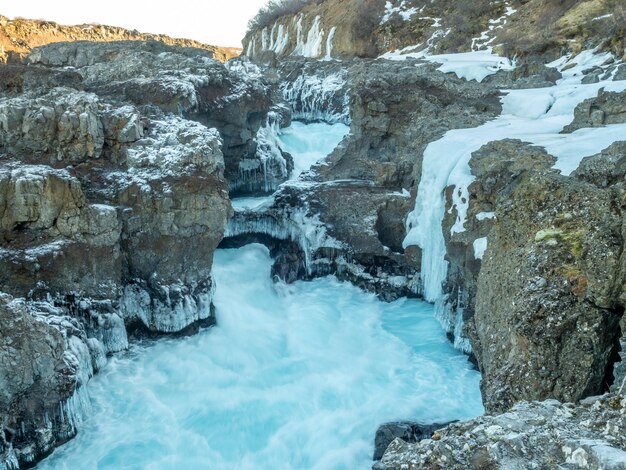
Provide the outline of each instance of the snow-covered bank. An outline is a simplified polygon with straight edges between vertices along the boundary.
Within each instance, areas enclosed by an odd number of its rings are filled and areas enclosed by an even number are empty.
[[[611,55],[587,51],[575,57],[550,64],[563,70],[563,77],[555,87],[509,91],[502,99],[503,113],[496,119],[476,128],[453,130],[447,132],[443,138],[430,144],[424,153],[422,175],[417,195],[415,208],[408,218],[408,232],[403,246],[419,245],[423,250],[422,261],[422,277],[424,285],[424,297],[434,303],[441,294],[441,285],[446,276],[445,245],[441,227],[445,209],[444,190],[451,185],[456,186],[453,195],[454,208],[457,213],[457,221],[451,229],[452,233],[463,231],[469,201],[467,188],[474,179],[468,164],[472,154],[486,143],[507,138],[515,138],[544,147],[558,159],[555,167],[568,174],[575,169],[584,157],[598,152],[625,134],[626,125],[620,124],[596,128],[582,129],[571,134],[560,134],[561,130],[573,120],[575,107],[584,100],[596,96],[601,88],[607,91],[626,91],[626,81],[605,80],[592,84],[581,84],[583,70],[604,64]]]

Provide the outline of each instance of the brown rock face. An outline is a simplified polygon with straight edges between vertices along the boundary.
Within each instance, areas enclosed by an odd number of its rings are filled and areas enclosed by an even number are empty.
[[[144,41],[149,40],[155,40],[170,45],[182,47],[190,47],[207,50],[217,60],[224,62],[239,55],[241,50],[237,48],[206,45],[193,40],[174,38],[164,35],[143,33],[118,27],[94,24],[67,26],[48,21],[32,20],[19,18],[11,20],[0,15],[0,47],[3,51],[0,55],[0,62],[4,63],[18,61],[25,57],[33,48],[53,43],[72,41],[92,41],[96,42],[128,40]]]
[[[323,0],[308,2],[298,11],[274,18],[270,15],[243,38],[244,54],[256,60],[269,50],[282,57],[299,55],[314,58],[331,56],[335,58],[376,57],[388,51],[409,48],[416,51],[428,48],[433,53],[464,52],[494,44],[503,55],[534,61],[541,56],[556,59],[566,47],[581,51],[586,45],[604,43],[604,47],[622,57],[624,49],[624,7],[615,0],[584,2],[569,1],[553,3],[542,0],[513,0],[508,2],[451,0],[441,1],[419,0]]]
[[[619,301],[621,289],[620,260],[623,245],[621,204],[615,198],[617,194],[570,178],[552,174],[529,173],[519,177],[508,191],[501,193],[496,211],[497,218],[489,237],[489,243],[478,282],[472,342],[483,374],[482,392],[488,411],[503,411],[519,399],[535,399],[554,398],[571,402],[601,392],[608,387],[606,374],[620,331],[618,324],[623,311]]]
[[[250,58],[261,57],[264,51],[274,52],[279,57],[296,55],[313,58],[330,57],[336,58],[371,57],[378,55],[378,49],[372,41],[372,33],[377,27],[384,10],[384,0],[329,0],[318,2],[312,2],[296,14],[280,17],[273,23],[258,30],[249,31],[243,41],[245,54]]]

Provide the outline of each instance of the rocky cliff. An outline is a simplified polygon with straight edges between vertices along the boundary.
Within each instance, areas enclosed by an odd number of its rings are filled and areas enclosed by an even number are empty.
[[[34,49],[20,63],[0,66],[0,206],[2,210],[0,380],[3,385],[0,448],[9,469],[34,461],[74,434],[82,405],[80,388],[103,363],[105,355],[127,348],[129,333],[176,333],[211,322],[211,261],[214,248],[258,241],[268,244],[275,259],[273,275],[288,282],[332,273],[390,300],[407,294],[435,302],[437,315],[455,345],[472,356],[483,376],[482,389],[487,416],[449,426],[421,443],[392,442],[377,468],[517,468],[561,466],[620,469],[626,447],[620,436],[626,361],[620,361],[625,346],[624,189],[626,66],[624,62],[624,6],[615,1],[430,1],[305,1],[296,12],[267,18],[246,35],[246,58],[219,65],[211,52],[152,41],[55,43]],[[349,124],[350,132],[327,158],[295,182],[283,185],[294,165],[276,137],[292,119]],[[273,193],[274,197],[260,209],[232,211],[228,196]]]
[[[344,59],[358,57],[376,57],[390,51],[401,50],[434,54],[484,49],[493,46],[505,55],[537,59],[541,57],[559,58],[563,49],[578,51],[590,44],[601,45],[623,56],[625,13],[623,4],[615,0],[548,2],[542,0],[480,0],[469,3],[462,0],[348,0],[304,1],[284,14],[278,9],[259,16],[244,39],[244,54],[254,59],[269,51],[280,57],[295,56]]]
[[[55,22],[25,19],[21,18],[10,19],[0,15],[0,62],[19,62],[34,48],[52,43],[80,41],[92,41],[96,42],[129,40],[144,41],[155,40],[172,46],[191,47],[209,51],[214,59],[224,62],[239,55],[242,50],[232,47],[222,47],[204,44],[188,39],[172,38],[167,35],[143,33],[118,27],[96,24],[87,24],[71,26],[61,25]]]

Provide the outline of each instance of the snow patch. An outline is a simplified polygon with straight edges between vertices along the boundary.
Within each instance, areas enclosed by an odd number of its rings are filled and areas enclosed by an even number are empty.
[[[408,8],[406,0],[402,0],[398,3],[397,0],[393,1],[387,1],[385,5],[385,12],[381,20],[380,25],[384,25],[386,23],[391,19],[393,15],[398,14],[404,21],[408,21],[414,15],[424,10],[413,7]],[[397,3],[395,6],[394,3]]]
[[[481,238],[477,239],[473,242],[474,258],[478,260],[482,260],[485,252],[487,248],[487,243],[488,241],[486,237]]]
[[[475,51],[483,49],[492,44],[495,39],[495,31],[502,28],[506,25],[508,18],[518,11],[507,4],[504,15],[496,19],[489,20],[489,25],[487,30],[482,32],[478,37],[472,39],[471,49]]]
[[[489,219],[494,219],[497,217],[496,216],[495,212],[480,212],[475,216],[478,221],[481,221]]]
[[[437,70],[447,73],[454,73],[460,78],[467,80],[475,80],[480,83],[488,76],[492,75],[501,70],[513,70],[515,67],[515,63],[508,59],[494,54],[490,48],[484,51],[474,51],[465,53],[453,54],[427,55],[422,58],[428,61],[442,64]]]

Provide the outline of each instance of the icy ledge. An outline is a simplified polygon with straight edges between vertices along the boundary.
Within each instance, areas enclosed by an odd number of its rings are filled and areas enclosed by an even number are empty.
[[[515,67],[515,62],[507,58],[495,55],[490,47],[485,50],[454,54],[445,54],[433,55],[429,54],[428,49],[417,52],[408,52],[420,46],[411,46],[394,52],[389,52],[380,56],[379,59],[384,59],[398,61],[403,61],[409,59],[421,59],[428,62],[441,64],[438,70],[444,73],[454,73],[460,78],[481,82],[487,77],[496,73],[501,70],[513,70]]]

